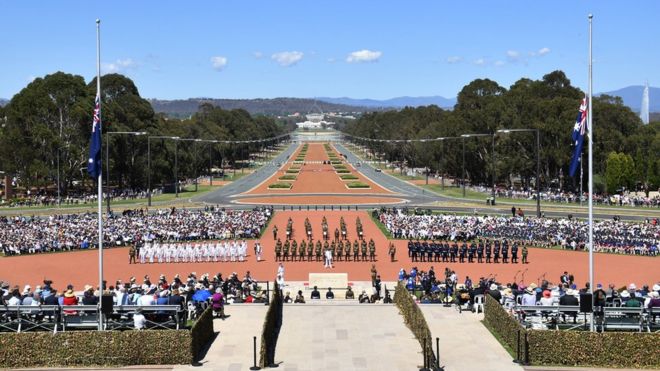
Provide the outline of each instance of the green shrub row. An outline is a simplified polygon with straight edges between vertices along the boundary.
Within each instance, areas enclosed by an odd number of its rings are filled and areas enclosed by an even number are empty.
[[[347,183],[347,187],[350,188],[359,188],[363,189],[365,188],[369,188],[371,187],[367,184],[363,182],[355,181],[356,182],[351,182]]]
[[[553,366],[627,368],[660,368],[660,353],[657,348],[660,343],[660,333],[618,332],[606,332],[600,333],[584,331],[550,330],[538,330],[524,329],[515,318],[508,313],[496,300],[488,295],[486,297],[484,323],[516,354],[520,345],[520,355],[524,361],[526,349],[530,365]],[[518,344],[518,332],[520,332],[520,344]],[[527,342],[524,341],[527,334]]]
[[[339,177],[343,180],[355,180],[359,179],[359,177],[353,174],[344,174]]]
[[[279,177],[278,180],[285,180],[283,181],[296,180],[297,178],[297,176],[295,175],[288,174]]]
[[[419,342],[423,352],[424,348],[424,344],[426,344],[427,363],[430,365],[435,365],[435,354],[433,348],[433,343],[431,333],[425,318],[421,310],[417,304],[412,298],[404,286],[403,281],[399,281],[396,287],[393,300],[404,319],[405,323]]]
[[[213,309],[209,306],[199,317],[191,328],[191,335],[192,339],[191,344],[191,355],[195,361],[204,347],[214,336],[213,318]]]
[[[274,282],[273,294],[270,301],[268,310],[265,317],[261,338],[260,357],[259,361],[260,367],[265,368],[275,364],[275,354],[277,342],[282,324],[283,312],[283,300],[281,291],[276,282]]]
[[[340,164],[339,165],[335,164],[334,166],[333,164],[334,169],[338,170],[341,169],[346,169],[348,168],[344,165]]]
[[[292,186],[291,183],[283,182],[278,182],[270,184],[268,186],[269,189],[291,189]]]
[[[138,330],[134,331],[77,331],[52,333],[42,332],[4,333],[0,335],[0,368],[53,367],[73,367],[114,366],[170,364],[190,364],[193,359],[191,352],[199,347],[193,345],[191,331],[185,330]]]
[[[337,169],[334,171],[338,174],[347,174],[351,173],[351,171],[347,169]]]
[[[344,162],[337,160],[331,160],[331,164],[334,165],[338,164],[342,164]]]
[[[290,168],[286,170],[286,173],[291,174],[298,174],[300,171],[300,169]]]

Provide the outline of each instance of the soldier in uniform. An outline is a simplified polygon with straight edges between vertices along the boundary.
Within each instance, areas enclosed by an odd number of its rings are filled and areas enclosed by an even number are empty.
[[[370,238],[369,245],[369,257],[371,262],[375,261],[375,243],[372,238],[371,240]]]
[[[315,250],[316,260],[317,262],[321,260],[322,250],[322,245],[320,240],[317,240],[316,243]]]
[[[465,261],[466,256],[467,252],[467,243],[464,241],[461,246],[460,250],[459,261],[460,263],[464,263]]]
[[[339,230],[337,227],[334,232],[335,240],[339,240]]]
[[[298,244],[296,240],[293,240],[292,244],[291,245],[291,260],[295,262],[298,254],[297,247],[298,249]]]
[[[521,255],[522,253],[522,264],[528,264],[528,259],[527,261],[528,254],[528,250],[526,245],[523,245]]]
[[[477,249],[476,244],[474,241],[472,241],[469,248],[468,255],[468,261],[469,263],[473,263],[474,262],[474,258],[476,254]]]
[[[350,241],[347,240],[345,241],[340,240],[340,242],[344,244],[345,252],[345,259],[346,261],[350,261],[351,251],[351,246]]]
[[[312,262],[314,251],[314,244],[312,240],[310,240],[307,247],[307,253],[308,261]]]
[[[353,244],[353,256],[355,262],[359,261],[359,241],[356,239]]]
[[[335,239],[335,241],[333,241],[333,244],[336,244],[337,252],[336,257],[337,261],[341,261],[344,255],[343,246],[343,244],[341,240]]]
[[[511,262],[514,263],[518,263],[518,242],[516,241],[514,241],[511,248]]]
[[[486,239],[485,246],[485,251],[486,259],[486,263],[491,263],[492,247],[491,242],[487,240]]]
[[[411,260],[412,258],[414,249],[414,245],[412,240],[409,240],[408,243],[408,255]]]
[[[284,241],[283,255],[284,261],[287,261],[289,257],[290,245],[290,243],[288,239]]]
[[[391,261],[392,262],[396,261],[395,260],[396,249],[395,245],[391,242],[390,242],[388,254],[390,255]]]
[[[493,255],[494,263],[499,263],[500,245],[499,241],[495,239],[494,244]]]
[[[504,263],[508,263],[508,248],[509,250],[508,241],[506,240],[504,240],[502,244],[502,262]]]
[[[363,238],[361,241],[361,259],[362,261],[366,261],[367,259],[367,243]]]
[[[129,264],[136,264],[136,255],[137,253],[135,245],[132,245],[129,249]]]
[[[332,253],[333,258],[336,257],[336,250],[337,246],[335,241],[332,241],[330,245],[331,255]]]
[[[305,259],[307,244],[305,240],[303,239],[301,242],[299,252],[299,259],[300,261],[304,261]]]
[[[439,240],[438,242],[434,242],[433,247],[434,245],[434,261],[436,262],[440,262],[441,255],[442,251],[442,244]]]
[[[456,262],[456,258],[458,254],[458,246],[457,242],[453,242],[450,253],[450,262],[454,263]]]
[[[442,262],[448,262],[449,260],[449,245],[447,241],[445,241],[442,245],[441,251],[442,257]]]
[[[477,262],[479,263],[483,263],[484,247],[483,242],[480,240],[478,244],[477,251]]]
[[[282,245],[282,243],[280,239],[277,239],[275,250],[276,257],[275,258],[276,261],[281,261]]]
[[[277,235],[278,229],[276,225],[275,225],[273,229],[273,236],[274,240],[277,240]]]

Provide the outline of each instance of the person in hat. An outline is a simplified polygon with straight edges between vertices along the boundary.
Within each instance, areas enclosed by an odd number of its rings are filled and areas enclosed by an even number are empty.
[[[650,292],[649,293],[649,297],[647,302],[645,302],[645,307],[651,309],[656,308],[660,309],[660,294],[656,291],[652,291]],[[657,316],[658,311],[654,311],[654,317]]]
[[[98,297],[94,295],[94,290],[93,286],[89,285],[85,285],[83,294],[82,303],[84,305],[97,305],[99,301]]]
[[[62,304],[66,306],[78,305],[79,302],[78,299],[74,293],[72,288],[68,288],[65,292],[63,296],[63,302]],[[72,310],[65,310],[64,313],[66,315],[73,315],[77,314],[77,312]]]
[[[493,283],[492,283],[489,288],[488,294],[492,297],[499,302],[501,302],[502,297],[501,293],[498,289],[498,288],[497,284]]]
[[[579,301],[574,290],[569,288],[564,295],[560,297],[559,302],[559,306],[579,306]],[[562,318],[563,322],[566,322],[566,316],[573,316],[573,323],[577,323],[576,322],[578,311],[562,311]]]
[[[535,288],[530,285],[526,288],[522,298],[522,305],[525,306],[532,306],[536,305],[537,301],[535,292],[534,290]]]
[[[634,308],[641,307],[642,305],[641,301],[637,297],[632,295],[629,291],[625,290],[620,294],[625,301],[624,307]]]
[[[540,299],[539,304],[543,306],[551,306],[553,305],[553,301],[551,292],[548,290],[544,290],[542,294],[544,296]]]

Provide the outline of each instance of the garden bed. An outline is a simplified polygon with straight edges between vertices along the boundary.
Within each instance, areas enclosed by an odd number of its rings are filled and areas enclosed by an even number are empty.
[[[352,182],[350,182],[345,185],[350,189],[367,189],[372,188],[367,183],[356,181]]]
[[[287,182],[276,182],[278,183],[273,183],[269,185],[268,186],[269,189],[276,189],[289,190],[292,188],[292,184]]]
[[[359,179],[359,177],[353,174],[342,174],[344,175],[340,175],[340,177],[341,179],[346,181],[349,180],[355,180]]]
[[[295,175],[286,174],[288,175],[279,176],[278,180],[285,181],[293,181],[297,179],[297,176]]]

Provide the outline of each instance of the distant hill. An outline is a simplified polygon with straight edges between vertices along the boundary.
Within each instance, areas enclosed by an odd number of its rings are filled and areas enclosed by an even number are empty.
[[[238,109],[245,109],[251,114],[257,114],[281,116],[292,114],[297,112],[303,114],[320,110],[324,112],[336,112],[357,113],[373,111],[373,107],[347,105],[324,102],[312,99],[298,98],[251,99],[223,99],[201,98],[192,98],[185,100],[165,100],[151,99],[149,100],[155,112],[163,113],[170,117],[187,118],[197,111],[200,104],[205,103],[209,103],[227,110]]]
[[[1,98],[0,99],[0,107],[4,106],[9,103],[9,100]]]
[[[613,96],[618,96],[622,98],[624,103],[634,111],[639,112],[641,109],[641,103],[644,86],[640,85],[636,85],[634,86],[630,86],[620,89],[614,91],[601,93]],[[660,112],[660,88],[654,87],[649,87],[649,112]]]
[[[358,106],[383,108],[387,107],[402,108],[407,106],[412,107],[436,105],[442,108],[453,108],[456,103],[456,98],[447,98],[440,96],[414,97],[405,97],[398,97],[385,100],[363,99],[356,99],[345,97],[337,98],[319,97],[318,100],[331,103]]]

